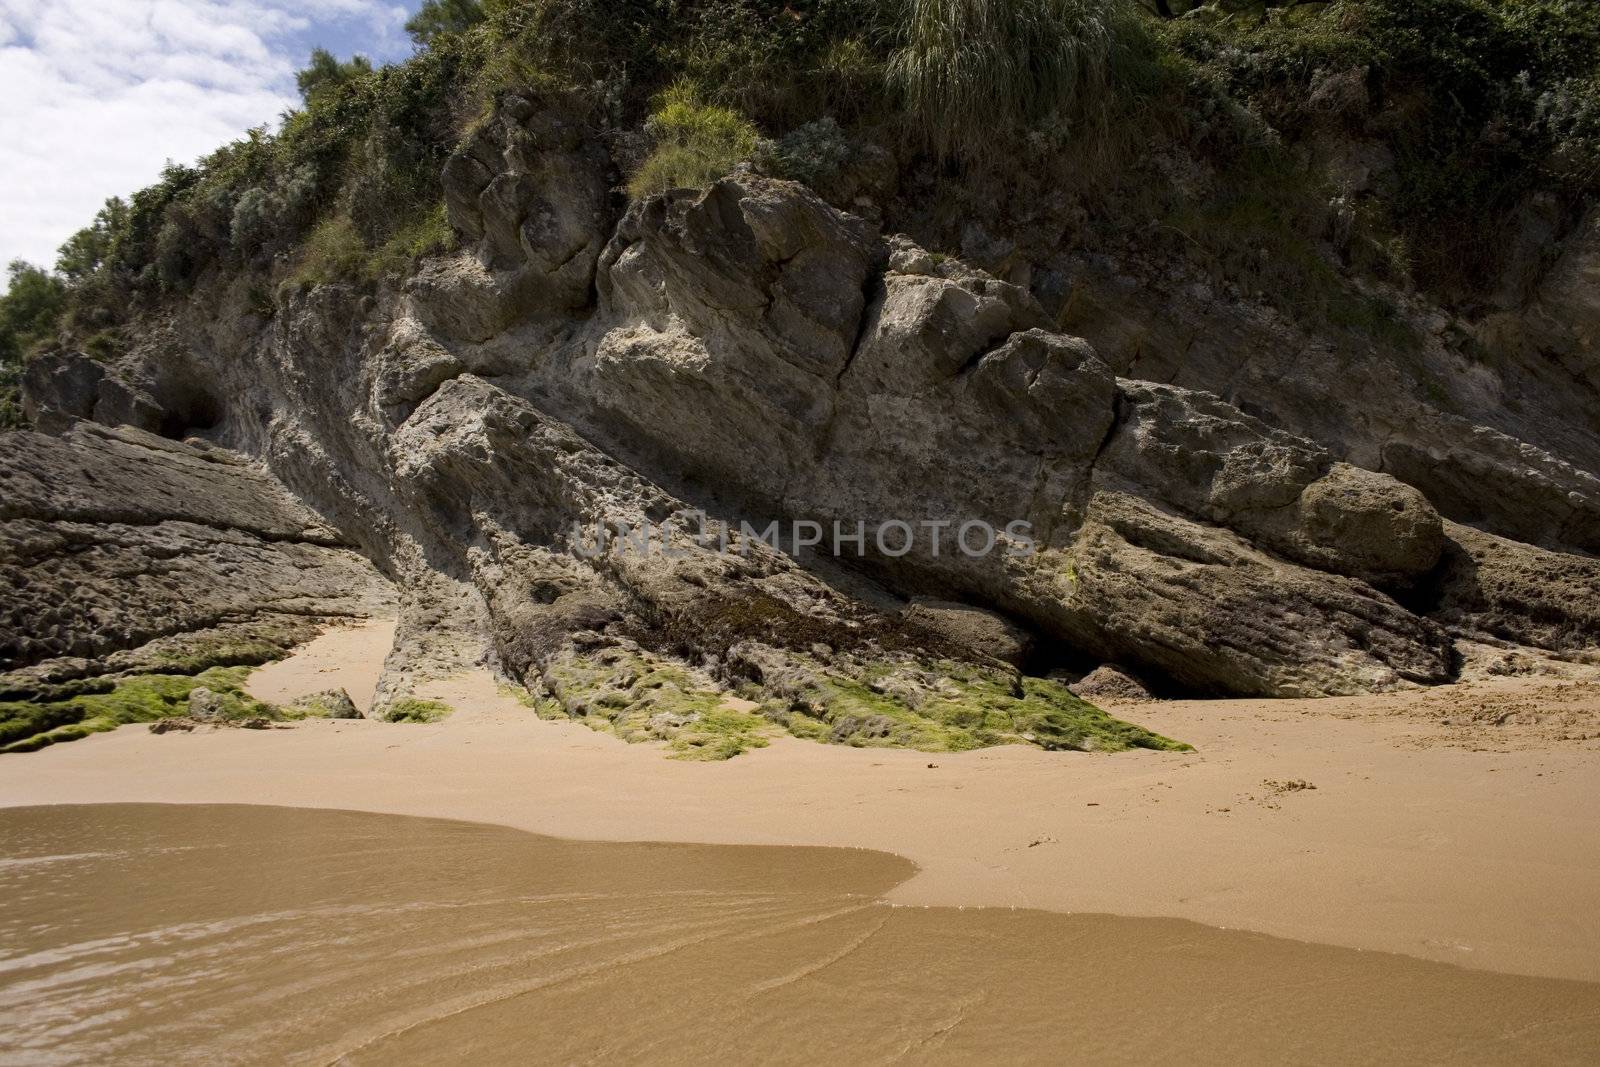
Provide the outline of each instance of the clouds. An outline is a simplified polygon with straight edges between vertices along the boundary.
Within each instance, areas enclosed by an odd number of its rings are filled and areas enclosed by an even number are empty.
[[[257,125],[272,122],[296,101],[292,75],[318,43],[343,56],[359,51],[381,61],[399,58],[410,50],[402,25],[416,1],[386,0],[0,0],[0,264],[17,257],[53,264],[56,247],[90,220],[107,196],[126,195],[154,181],[166,159],[190,162]]]

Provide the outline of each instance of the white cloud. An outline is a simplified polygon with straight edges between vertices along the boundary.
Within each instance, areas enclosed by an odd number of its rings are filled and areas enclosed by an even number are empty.
[[[17,257],[48,265],[65,238],[89,222],[104,200],[152,184],[167,159],[190,162],[258,125],[272,123],[296,101],[292,75],[315,43],[340,53],[361,52],[381,61],[404,55],[406,7],[389,0],[0,0],[0,265]]]

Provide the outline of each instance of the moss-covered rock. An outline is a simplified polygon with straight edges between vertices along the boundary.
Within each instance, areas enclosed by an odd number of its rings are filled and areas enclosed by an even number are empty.
[[[209,692],[218,721],[282,718],[281,709],[247,696],[242,686],[251,669],[246,667],[217,667],[192,675],[164,674],[135,675],[118,680],[108,692],[78,694],[64,700],[43,702],[23,701],[0,702],[0,753],[30,752],[57,742],[75,740],[96,732],[108,731],[129,723],[152,722],[189,713],[192,695],[201,688]]]
[[[1189,746],[1117,719],[1073,694],[1060,682],[947,660],[920,662],[910,658],[890,659],[863,667],[826,665],[798,656],[800,661],[776,700],[769,698],[768,712],[794,735],[856,746],[908,747],[926,751],[959,751],[1002,744],[1031,743],[1050,750],[1121,751],[1133,748],[1188,750]]]
[[[541,679],[550,696],[545,713],[560,713],[630,742],[665,741],[673,758],[700,760],[728,759],[751,748],[764,747],[775,729],[752,705],[722,690],[703,672],[668,660],[627,642],[590,651],[562,650],[546,665]]]
[[[382,720],[394,723],[434,723],[442,721],[454,713],[454,709],[448,704],[441,701],[406,697],[390,703],[381,715]]]
[[[363,718],[346,689],[339,688],[322,691],[297,698],[284,710],[288,716],[303,718],[352,719]]]
[[[1114,718],[1073,694],[1060,683],[952,660],[920,660],[908,655],[864,661],[842,656],[826,663],[814,656],[761,646],[741,648],[728,667],[737,692],[720,685],[704,671],[668,659],[627,641],[592,649],[567,648],[548,662],[541,677],[547,698],[532,701],[541,716],[572,718],[629,741],[665,741],[675,758],[725,759],[764,745],[781,729],[798,738],[856,746],[903,747],[927,751],[959,751],[1001,744],[1030,743],[1044,748],[1115,752],[1135,748],[1185,750],[1190,747]]]

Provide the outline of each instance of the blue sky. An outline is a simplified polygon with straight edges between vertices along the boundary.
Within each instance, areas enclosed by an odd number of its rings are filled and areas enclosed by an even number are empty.
[[[319,43],[343,57],[359,52],[379,62],[402,58],[412,50],[402,25],[421,0],[0,0],[0,265],[17,258],[53,265],[56,247],[92,217],[104,200],[151,184],[168,158],[189,163],[254,126],[272,123],[297,100],[292,76]]]

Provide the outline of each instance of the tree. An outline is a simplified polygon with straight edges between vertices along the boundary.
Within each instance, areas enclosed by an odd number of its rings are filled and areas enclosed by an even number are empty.
[[[19,387],[24,356],[33,345],[53,333],[66,303],[66,290],[62,281],[42,269],[17,259],[8,268],[9,288],[0,298],[0,429],[16,429],[24,426],[20,405]]]
[[[32,344],[53,332],[66,303],[65,287],[61,280],[43,269],[16,259],[8,267],[8,290],[0,299],[0,352],[13,353],[20,357]]]
[[[356,55],[343,64],[328,50],[318,47],[311,54],[308,67],[296,74],[296,82],[302,97],[308,105],[318,96],[330,90],[341,88],[372,74],[373,68],[370,61],[364,56]]]
[[[484,20],[485,13],[480,0],[427,0],[420,9],[405,25],[405,29],[418,46],[427,46],[438,34],[463,32]]]
[[[116,235],[128,224],[128,205],[119,197],[111,197],[97,214],[93,223],[75,234],[58,249],[56,271],[71,283],[79,282],[95,273],[108,258]]]

